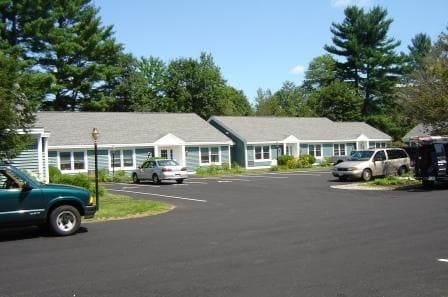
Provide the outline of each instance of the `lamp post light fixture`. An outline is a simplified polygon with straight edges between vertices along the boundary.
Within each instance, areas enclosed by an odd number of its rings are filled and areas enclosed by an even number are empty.
[[[99,195],[98,176],[98,153],[97,144],[99,136],[99,132],[97,128],[93,128],[91,134],[92,140],[93,138],[94,147],[95,167],[95,189],[96,207],[98,211],[99,209]]]

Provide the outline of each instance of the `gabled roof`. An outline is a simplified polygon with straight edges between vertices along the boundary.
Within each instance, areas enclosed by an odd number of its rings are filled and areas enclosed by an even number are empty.
[[[431,136],[432,127],[430,125],[418,124],[405,135],[402,139],[404,142],[408,142],[409,141],[411,137],[422,136]]]
[[[231,140],[194,113],[142,113],[120,112],[39,112],[36,116],[36,121],[35,126],[44,128],[46,131],[51,133],[49,140],[49,147],[62,146],[75,146],[92,145],[91,132],[94,127],[100,132],[98,144],[120,144],[127,145],[152,144],[161,139],[178,139],[187,143],[224,143],[232,144]]]
[[[222,116],[212,116],[209,121],[214,121],[225,128],[231,133],[234,133],[244,141],[249,142],[265,142],[269,141],[276,142],[281,142],[292,135],[301,141],[339,141],[356,140],[359,136],[364,135],[371,139],[388,141],[392,139],[390,136],[367,124],[362,122],[333,122],[327,118],[319,117],[310,118],[304,117],[244,117]]]

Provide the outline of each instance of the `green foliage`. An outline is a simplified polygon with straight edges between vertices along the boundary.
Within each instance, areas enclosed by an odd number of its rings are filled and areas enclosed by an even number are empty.
[[[122,170],[116,170],[114,174],[105,169],[102,169],[98,171],[98,178],[100,182],[117,182],[124,183],[132,181],[132,177],[126,174],[126,172]]]
[[[330,54],[325,54],[315,58],[311,61],[305,74],[305,79],[303,85],[305,89],[310,90],[321,89],[319,88],[327,86],[330,84],[336,79],[336,61]]]
[[[333,159],[330,157],[325,157],[319,164],[319,166],[325,167],[329,167],[334,165]]]
[[[25,134],[19,134],[18,130],[25,130],[31,128],[34,122],[34,114],[37,110],[45,89],[50,84],[51,80],[47,76],[36,73],[31,73],[27,63],[19,60],[17,49],[2,50],[0,46],[0,112],[1,116],[0,121],[0,151],[5,158],[10,159],[17,155],[20,151],[28,147],[32,142],[32,138]]]
[[[62,174],[56,167],[50,166],[49,169],[49,179],[51,183],[72,185],[82,187],[88,190],[92,193],[96,193],[94,180],[86,174],[80,174],[82,173],[72,175],[66,174]],[[99,186],[99,196],[104,195],[105,191],[104,186]]]
[[[294,157],[290,155],[280,155],[278,158],[278,164],[279,166],[286,165],[288,161],[294,159]]]
[[[379,111],[393,100],[393,90],[405,70],[406,57],[396,54],[393,50],[398,47],[401,43],[387,36],[392,20],[387,17],[387,10],[377,6],[367,11],[356,6],[350,6],[345,9],[345,18],[342,23],[333,23],[331,28],[333,45],[326,45],[325,50],[331,54],[338,56],[346,60],[337,63],[337,76],[345,81],[352,83],[355,88],[363,97],[362,115],[366,116]]]
[[[420,183],[417,181],[409,177],[406,178],[393,176],[387,176],[383,178],[377,178],[372,181],[368,183],[369,185],[386,186],[397,186],[414,185]]]
[[[259,115],[291,116],[312,116],[314,115],[303,93],[302,89],[291,82],[284,82],[284,83],[281,89],[270,96],[270,91],[263,92],[261,89],[258,94],[256,108],[256,114]]]
[[[289,169],[310,168],[311,168],[314,163],[316,163],[316,160],[314,156],[310,155],[302,155],[301,157],[295,158],[291,156],[288,156],[288,158],[284,158],[282,161],[282,164],[279,164],[279,169],[280,169],[284,166]]]
[[[314,110],[319,116],[326,117],[334,121],[358,121],[362,119],[362,109],[363,101],[361,96],[359,96],[357,90],[355,89],[347,83],[339,80],[334,80],[334,81],[323,87],[312,92],[311,95]]]
[[[202,166],[196,169],[196,175],[201,176],[211,176],[218,175],[235,174],[239,174],[245,172],[246,170],[239,165],[240,164],[234,163],[232,164],[231,169],[228,163],[224,163],[220,166],[216,165],[204,166]]]
[[[432,46],[432,44],[431,39],[429,35],[423,33],[419,33],[411,40],[411,44],[412,45],[408,46],[409,52],[409,56],[412,62],[412,64],[413,70],[417,70],[423,62],[424,58],[430,53]]]
[[[413,84],[403,88],[404,105],[407,109],[409,118],[415,121],[431,126],[434,134],[444,135],[448,135],[448,30],[440,35],[438,40],[420,66],[415,72],[413,76],[414,80]]]

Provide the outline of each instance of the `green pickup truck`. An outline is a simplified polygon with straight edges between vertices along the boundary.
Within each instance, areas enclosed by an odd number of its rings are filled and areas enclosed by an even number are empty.
[[[81,221],[81,215],[85,218],[92,218],[97,210],[94,196],[84,188],[72,186],[49,184],[42,183],[15,167],[6,163],[0,163],[0,228],[5,227],[35,225],[49,227],[52,232],[56,235],[62,236],[71,235],[78,231]]]

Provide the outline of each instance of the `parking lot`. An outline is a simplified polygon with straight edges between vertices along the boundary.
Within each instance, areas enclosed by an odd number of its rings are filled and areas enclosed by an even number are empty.
[[[150,182],[138,184],[109,184],[108,190],[142,199],[159,199],[177,206],[173,211],[158,216],[90,224],[84,224],[82,232],[71,237],[59,238],[42,236],[34,231],[8,232],[0,244],[0,260],[5,268],[0,273],[0,296],[258,296],[446,296],[448,291],[448,202],[446,188],[429,192],[418,189],[395,191],[363,191],[334,189],[330,186],[341,184],[326,170],[309,172],[271,173],[209,178],[192,177],[180,185],[171,183],[156,185]]]

